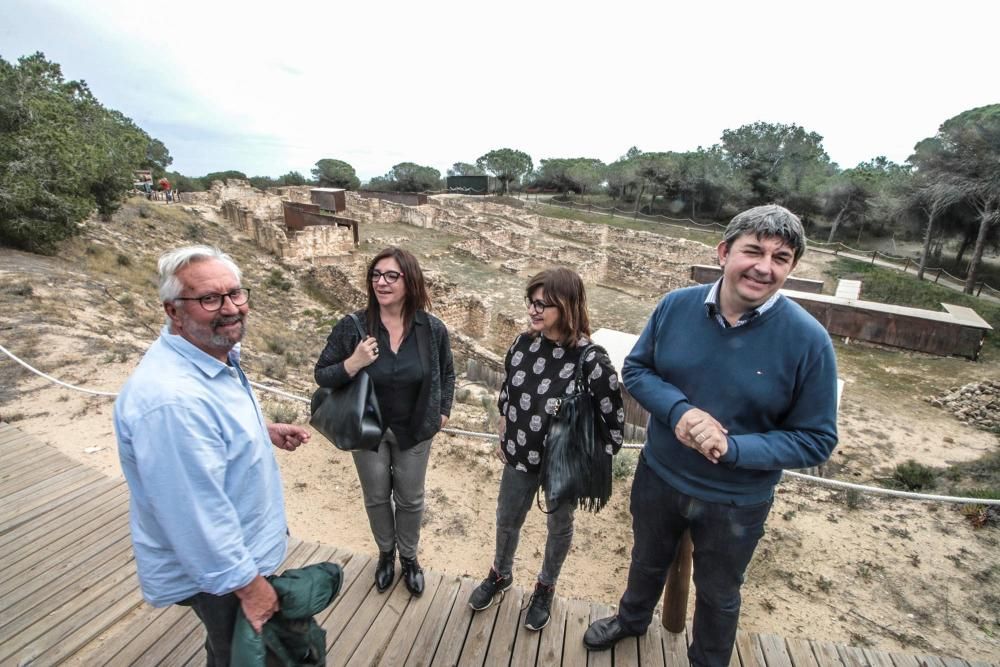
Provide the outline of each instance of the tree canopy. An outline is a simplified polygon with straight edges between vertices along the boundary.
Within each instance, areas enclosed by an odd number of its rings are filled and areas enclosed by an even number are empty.
[[[360,186],[360,181],[356,175],[355,170],[350,164],[340,160],[328,158],[317,160],[315,167],[310,171],[320,187],[342,188],[356,191]]]
[[[486,175],[484,171],[476,165],[462,162],[456,162],[447,171],[447,176],[479,176]]]
[[[371,178],[366,187],[371,190],[410,192],[421,192],[439,190],[441,183],[441,176],[438,170],[431,167],[419,165],[412,162],[403,162],[393,166],[391,170],[383,176]]]
[[[169,155],[162,143],[152,139],[124,115],[101,105],[83,81],[65,81],[59,65],[49,61],[39,52],[11,64],[0,58],[0,243],[35,252],[53,253],[58,242],[76,233],[80,223],[96,208],[102,215],[110,215],[133,185],[133,170],[148,164],[169,165]]]
[[[505,195],[509,188],[509,182],[518,181],[524,176],[532,171],[533,165],[531,157],[522,151],[508,148],[494,149],[478,158],[476,164],[479,168],[492,174],[502,182],[502,191]]]

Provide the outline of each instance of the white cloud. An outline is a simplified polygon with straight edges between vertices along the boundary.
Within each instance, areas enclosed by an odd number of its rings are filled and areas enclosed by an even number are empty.
[[[226,168],[276,176],[293,168],[305,172],[322,156],[350,161],[364,179],[387,172],[395,162],[411,161],[445,170],[454,161],[471,161],[492,148],[508,146],[524,150],[535,158],[588,156],[612,161],[634,144],[645,150],[688,150],[718,142],[723,130],[759,120],[797,123],[824,136],[830,157],[845,167],[881,154],[902,162],[917,141],[934,133],[941,122],[966,109],[999,101],[992,33],[1000,14],[997,5],[963,0],[948,3],[844,1],[823,4],[772,0],[759,2],[652,3],[630,0],[609,4],[515,1],[495,4],[454,2],[306,3],[180,1],[161,6],[113,0],[91,2],[0,0],[2,57],[9,60],[40,49],[62,65],[67,78],[85,78],[103,103],[122,111],[169,146],[178,170],[193,175]]]

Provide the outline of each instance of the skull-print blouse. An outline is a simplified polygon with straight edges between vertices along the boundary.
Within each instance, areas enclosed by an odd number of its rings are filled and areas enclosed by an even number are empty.
[[[506,377],[499,396],[498,407],[504,418],[504,432],[501,436],[501,445],[508,464],[523,472],[538,473],[552,415],[556,412],[559,397],[575,393],[574,380],[577,361],[588,341],[584,339],[578,347],[567,347],[539,335],[521,334],[512,344],[505,357]],[[595,412],[599,417],[598,424],[607,440],[613,444],[608,446],[610,455],[618,452],[623,441],[624,413],[618,373],[605,353],[591,348],[583,362],[583,376],[586,387],[594,402]]]

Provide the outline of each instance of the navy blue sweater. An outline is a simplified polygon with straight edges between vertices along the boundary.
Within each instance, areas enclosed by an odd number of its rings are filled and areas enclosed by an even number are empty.
[[[635,346],[623,364],[622,377],[627,390],[651,414],[644,451],[650,468],[675,489],[705,501],[747,505],[770,500],[782,469],[811,467],[827,460],[836,445],[836,362],[831,339],[819,323],[797,304],[783,296],[766,312],[741,327],[724,328],[706,312],[705,300],[712,285],[680,289],[665,296],[657,306]],[[694,406],[709,413],[728,430],[728,450],[718,465],[676,440],[673,429],[684,413]]]

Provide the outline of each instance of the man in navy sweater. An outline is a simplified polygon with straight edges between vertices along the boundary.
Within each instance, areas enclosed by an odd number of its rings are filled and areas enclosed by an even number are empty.
[[[626,388],[650,413],[646,441],[634,478],[631,497],[634,540],[627,587],[615,616],[593,622],[583,638],[588,650],[605,650],[623,638],[645,633],[684,530],[690,529],[694,550],[693,562],[696,600],[689,660],[693,667],[725,667],[729,662],[737,630],[744,573],[761,536],[782,469],[812,467],[827,460],[837,443],[836,414],[836,361],[830,337],[816,319],[778,291],[805,251],[805,235],[799,218],[783,207],[768,204],[740,213],[730,223],[717,250],[723,276],[714,284],[680,289],[665,296],[657,306],[621,371]]]

